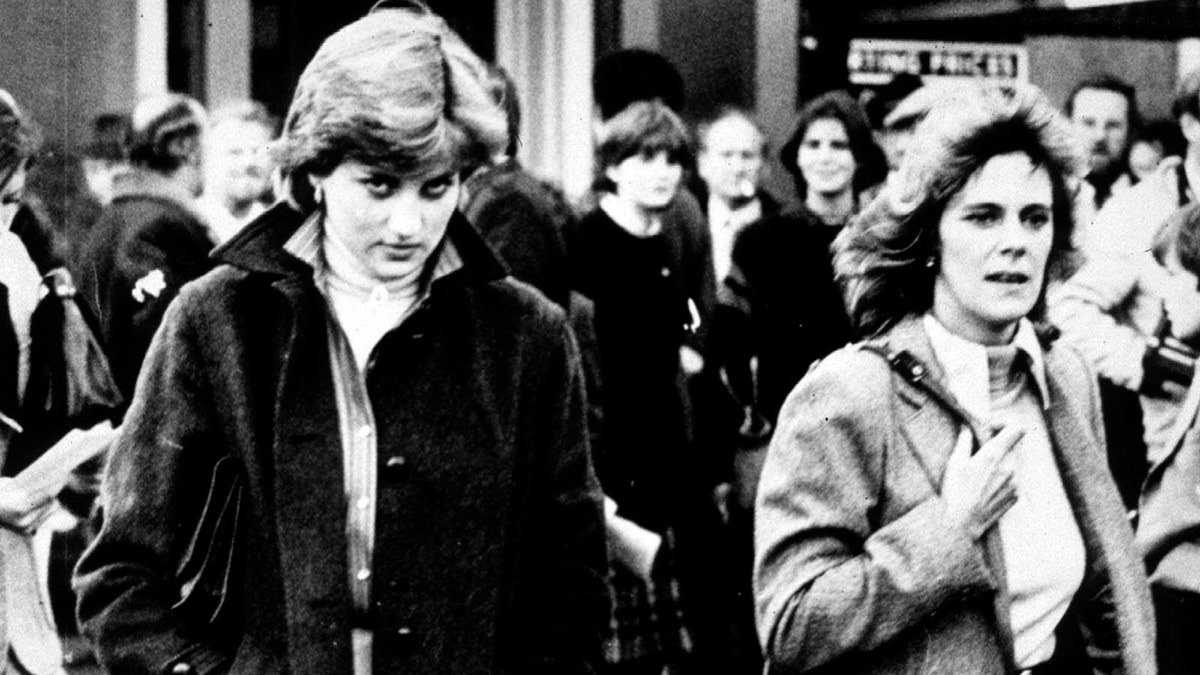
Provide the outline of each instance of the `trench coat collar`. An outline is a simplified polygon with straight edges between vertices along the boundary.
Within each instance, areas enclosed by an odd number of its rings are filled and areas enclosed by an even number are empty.
[[[286,242],[306,220],[309,215],[296,210],[284,202],[280,202],[253,221],[227,242],[213,251],[212,256],[217,263],[225,263],[253,272],[284,277],[302,276],[312,278],[312,268],[285,250]],[[446,235],[463,260],[463,267],[432,283],[431,293],[440,287],[487,282],[507,276],[507,270],[473,227],[461,213],[456,211],[449,222]]]

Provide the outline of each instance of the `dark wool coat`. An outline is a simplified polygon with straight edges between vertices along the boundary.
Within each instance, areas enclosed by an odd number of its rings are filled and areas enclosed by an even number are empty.
[[[192,197],[181,188],[160,175],[146,170],[135,169],[117,177],[114,199],[103,211],[77,252],[75,273],[81,298],[97,316],[115,378],[127,400],[131,399],[139,370],[147,349],[168,305],[183,284],[202,275],[212,267],[209,255],[214,245],[206,225],[191,206]]]
[[[155,338],[107,475],[108,500],[104,528],[78,568],[79,615],[104,664],[114,673],[158,673],[184,660],[203,672],[258,673],[348,673],[351,668],[352,607],[348,577],[343,460],[327,343],[327,309],[313,282],[312,270],[281,249],[304,217],[281,205],[263,215],[216,254],[223,265],[182,291]],[[374,673],[589,673],[598,660],[609,607],[603,578],[606,562],[601,500],[589,459],[579,356],[562,311],[529,288],[509,278],[463,218],[455,215],[448,232],[465,266],[434,282],[426,301],[401,325],[383,338],[375,352],[366,380],[378,426],[379,485],[373,579]],[[245,622],[229,644],[172,616],[173,570],[199,514],[214,460],[228,453],[242,466],[246,489],[233,597]]]
[[[743,403],[753,400],[757,410],[767,421],[774,422],[784,399],[814,361],[850,341],[850,327],[830,263],[828,227],[803,208],[759,220],[743,229],[734,244],[731,271],[721,290],[721,319],[714,328],[717,357],[727,368],[731,382]],[[749,359],[758,357],[757,388],[749,374]]]
[[[800,382],[783,407],[762,473],[756,519],[756,593],[759,631],[772,673],[798,672],[915,675],[943,673],[1010,674],[1005,575],[961,529],[947,526],[940,482],[962,424],[945,403],[891,369],[881,356],[855,346],[833,353]],[[1096,673],[1150,675],[1155,672],[1153,615],[1145,576],[1118,493],[1105,465],[1101,411],[1094,377],[1077,352],[1057,343],[1045,351],[1048,396],[1047,425],[1063,484],[1085,544],[1086,576],[1074,602]],[[892,351],[909,353],[911,377],[942,383],[945,377],[919,319],[906,319],[882,338]]]
[[[571,263],[576,288],[594,301],[596,334],[603,394],[604,434],[596,454],[600,477],[606,493],[620,504],[623,516],[659,533],[695,514],[695,499],[708,494],[705,487],[694,481],[695,464],[687,454],[691,437],[691,403],[680,361],[680,348],[689,338],[689,299],[696,306],[703,259],[689,248],[678,224],[664,222],[661,234],[639,238],[623,229],[599,208],[582,217],[571,247]]]

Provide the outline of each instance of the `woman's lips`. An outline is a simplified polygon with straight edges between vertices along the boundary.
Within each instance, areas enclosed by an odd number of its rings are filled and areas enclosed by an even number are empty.
[[[1020,272],[993,272],[985,275],[984,280],[990,282],[1008,284],[1024,284],[1029,282],[1031,278],[1030,275]]]

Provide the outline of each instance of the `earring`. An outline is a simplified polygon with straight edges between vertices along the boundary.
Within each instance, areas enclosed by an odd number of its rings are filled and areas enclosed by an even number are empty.
[[[314,201],[317,206],[322,206],[324,200],[323,187],[319,184],[314,186],[314,190],[313,197]]]
[[[936,255],[930,255],[925,262],[925,267],[929,269],[933,269],[937,263],[937,259]]]

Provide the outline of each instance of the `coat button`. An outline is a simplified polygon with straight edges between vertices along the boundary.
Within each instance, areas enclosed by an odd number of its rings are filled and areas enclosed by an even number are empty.
[[[195,671],[189,662],[179,662],[174,665],[170,671],[171,675],[193,675]]]
[[[384,473],[386,478],[394,480],[404,477],[409,471],[409,463],[406,457],[401,455],[395,455],[387,458],[384,465]]]

